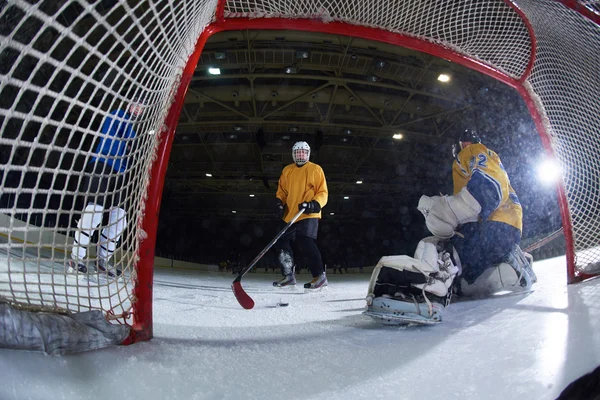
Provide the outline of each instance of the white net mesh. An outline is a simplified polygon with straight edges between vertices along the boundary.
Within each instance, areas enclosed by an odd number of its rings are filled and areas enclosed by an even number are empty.
[[[217,0],[159,1],[14,1],[0,3],[0,182],[0,295],[11,302],[37,308],[79,311],[97,308],[120,317],[127,314],[135,300],[131,292],[136,283],[135,269],[150,168],[159,143],[157,139],[181,73],[203,28],[214,18]],[[599,101],[600,32],[598,26],[557,2],[525,0],[516,2],[532,25],[536,37],[538,54],[528,84],[540,102],[540,112],[547,117],[555,151],[562,163],[579,267],[583,269],[597,265],[600,255],[593,247],[599,245],[598,203],[600,199],[600,164],[597,155],[600,128]],[[251,17],[309,18],[377,28],[434,43],[474,59],[519,80],[526,73],[531,57],[532,41],[525,21],[510,3],[498,0],[368,2],[311,0],[233,0],[225,3],[225,18]],[[109,215],[115,209],[124,209],[127,222],[111,262],[124,272],[120,279],[106,279],[100,274],[66,273],[66,265],[73,251],[73,238],[86,232],[92,235],[91,243],[99,242],[110,251],[114,250],[117,226],[125,219],[110,220]],[[95,229],[77,225],[84,217],[81,212],[88,203],[102,204],[98,213],[103,219]],[[89,246],[77,252],[86,268],[93,269],[98,257],[95,246]],[[143,112],[133,119],[130,104],[142,105]],[[586,2],[585,7],[597,13],[598,3]],[[110,166],[102,171],[94,169],[99,162]],[[104,229],[109,240],[101,239]]]
[[[244,17],[316,18],[326,21],[339,21],[351,24],[378,28],[419,38],[454,49],[475,59],[483,60],[495,66],[501,71],[513,76],[522,76],[530,57],[530,39],[525,24],[513,9],[502,1],[450,1],[444,0],[391,2],[383,0],[371,1],[364,3],[353,0],[329,1],[300,0],[296,1],[256,1],[235,0],[226,2],[225,18]]]
[[[136,282],[135,266],[140,240],[140,225],[143,215],[150,168],[158,145],[157,137],[172,100],[173,91],[202,30],[215,13],[216,1],[173,2],[59,1],[20,1],[0,2],[0,164],[0,295],[11,302],[35,309],[54,309],[74,312],[99,309],[116,317],[127,317],[134,300],[132,290]],[[91,244],[76,252],[89,274],[66,272],[77,232],[92,235]],[[120,278],[112,279],[105,273],[95,273],[96,261],[101,258],[123,272]],[[86,220],[81,212],[89,202],[98,205],[95,221],[77,224],[79,220]],[[115,213],[120,208],[125,214]]]
[[[598,94],[600,87],[600,27],[577,13],[553,1],[518,1],[519,5],[531,21],[537,41],[537,58],[529,80],[534,91],[541,101],[550,123],[548,131],[551,135],[555,152],[562,165],[565,187],[573,229],[573,235],[578,267],[584,271],[597,271],[600,260],[599,238],[600,234],[600,160],[597,155],[600,144],[600,116],[598,112],[600,105]],[[560,20],[560,34],[556,34],[557,20]],[[549,20],[548,15],[557,16]]]
[[[578,2],[585,7],[594,14],[600,16],[600,1],[596,0],[579,0]]]

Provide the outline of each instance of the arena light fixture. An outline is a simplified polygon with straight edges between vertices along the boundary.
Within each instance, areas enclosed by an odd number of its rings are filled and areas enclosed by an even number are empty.
[[[221,73],[221,72],[220,68],[216,67],[209,67],[208,69],[208,73],[212,75],[220,75]]]
[[[438,81],[443,82],[445,83],[450,81],[450,76],[446,74],[440,74],[437,79]]]
[[[361,184],[364,182],[362,180],[358,180],[357,179],[356,184]]]
[[[214,176],[210,173],[206,173],[206,175],[205,173],[206,177],[210,177]]]
[[[399,133],[397,133],[393,135],[392,138],[398,140],[402,139],[403,137],[403,135]]]

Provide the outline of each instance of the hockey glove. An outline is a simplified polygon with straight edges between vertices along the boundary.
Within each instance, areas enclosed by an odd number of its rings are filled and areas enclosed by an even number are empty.
[[[275,211],[275,216],[280,219],[282,219],[284,214],[284,206],[282,202],[278,197],[277,199]]]
[[[303,209],[305,210],[305,214],[311,214],[318,213],[321,211],[321,207],[319,203],[315,200],[313,200],[309,202],[304,202],[298,205],[299,210]]]
[[[431,233],[438,237],[446,239],[452,237],[457,226],[469,222],[476,222],[481,211],[481,207],[476,199],[470,194],[465,187],[459,193],[453,196],[436,196],[432,198],[433,202],[426,218],[426,224]]]
[[[417,208],[424,216],[426,219],[432,207],[435,202],[440,196],[435,196],[431,197],[423,195],[419,200],[419,202]]]

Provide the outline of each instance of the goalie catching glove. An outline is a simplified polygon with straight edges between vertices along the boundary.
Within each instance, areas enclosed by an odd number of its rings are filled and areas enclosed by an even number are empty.
[[[465,187],[457,194],[453,196],[422,196],[419,201],[418,208],[425,217],[427,229],[435,236],[443,239],[447,239],[452,237],[457,226],[469,222],[476,222],[481,211],[481,206]]]

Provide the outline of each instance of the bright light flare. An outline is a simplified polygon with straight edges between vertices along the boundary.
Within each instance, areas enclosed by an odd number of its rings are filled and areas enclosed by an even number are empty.
[[[550,186],[556,184],[560,178],[562,174],[561,168],[557,161],[549,159],[546,159],[539,164],[538,169],[538,179],[546,186]]]
[[[440,74],[437,79],[441,82],[449,82],[450,80],[450,76],[446,74]]]
[[[208,73],[212,75],[220,75],[221,73],[221,72],[220,68],[214,67],[209,67],[208,69]]]

